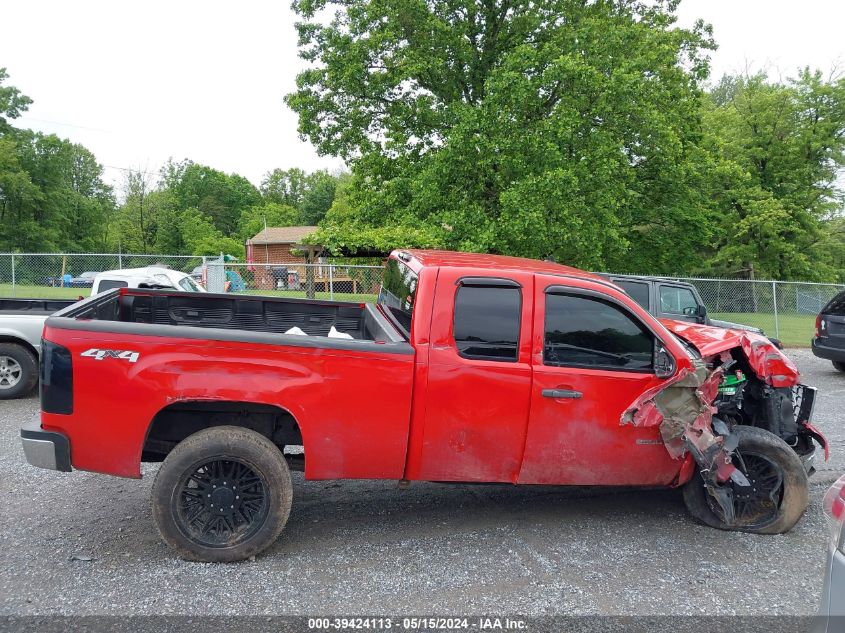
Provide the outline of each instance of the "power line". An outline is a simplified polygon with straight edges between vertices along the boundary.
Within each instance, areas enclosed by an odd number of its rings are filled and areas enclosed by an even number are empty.
[[[148,168],[143,169],[137,168],[129,168],[103,164],[101,166],[104,168],[112,169],[129,172],[147,174],[154,174],[159,172],[160,168],[152,170]]]

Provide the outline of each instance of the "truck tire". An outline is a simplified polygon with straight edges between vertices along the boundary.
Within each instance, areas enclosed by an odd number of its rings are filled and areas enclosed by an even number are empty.
[[[713,528],[762,534],[776,534],[788,532],[799,520],[808,506],[809,498],[808,479],[802,463],[796,453],[780,438],[765,430],[749,426],[735,426],[731,432],[739,437],[738,447],[734,453],[734,463],[752,483],[753,488],[747,495],[740,489],[734,488],[734,507],[736,514],[736,523],[728,526],[722,519],[718,504],[706,490],[701,474],[697,469],[692,480],[684,486],[683,495],[686,507],[693,517]]]
[[[834,368],[841,372],[845,372],[845,362],[839,361],[832,361]]]
[[[9,399],[22,397],[31,393],[38,380],[38,362],[36,358],[27,348],[15,343],[0,343],[0,399]]]
[[[186,560],[209,562],[233,562],[254,556],[275,542],[287,522],[292,502],[292,484],[290,474],[281,450],[266,437],[252,430],[231,426],[219,426],[202,430],[188,437],[177,445],[164,460],[155,478],[152,489],[152,509],[155,522],[164,541]]]

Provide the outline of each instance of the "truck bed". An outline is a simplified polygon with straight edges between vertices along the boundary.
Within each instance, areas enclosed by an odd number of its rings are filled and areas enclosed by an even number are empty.
[[[156,453],[155,444],[146,447],[147,437],[169,442],[174,431],[164,431],[182,415],[201,421],[210,408],[219,407],[225,419],[232,421],[231,412],[270,420],[294,418],[302,437],[296,444],[319,446],[330,438],[331,450],[316,451],[305,460],[306,478],[402,478],[408,436],[415,353],[375,305],[259,296],[177,292],[173,290],[121,288],[99,294],[46,318],[43,336],[50,349],[42,366],[52,388],[44,391],[48,406],[42,401],[42,426],[64,432],[73,448],[72,467],[139,478],[141,458]],[[350,335],[351,339],[326,336],[332,327]],[[287,333],[296,326],[308,335]]]
[[[337,302],[275,297],[176,292],[165,290],[141,289],[122,289],[82,302],[55,315],[59,318],[72,318],[90,325],[92,321],[99,321],[211,329],[295,336],[299,338],[328,337],[332,328],[341,333],[350,335],[354,340],[384,343],[401,343],[405,341],[374,304]],[[307,337],[291,331],[294,327],[300,329]]]
[[[67,308],[75,303],[75,300],[37,299],[0,298],[0,314],[7,315],[37,315],[41,316],[48,315]]]

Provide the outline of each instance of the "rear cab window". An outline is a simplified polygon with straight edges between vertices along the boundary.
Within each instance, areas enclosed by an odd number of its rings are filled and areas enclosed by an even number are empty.
[[[389,259],[385,265],[383,279],[378,298],[378,304],[383,307],[385,312],[397,328],[404,334],[406,338],[410,338],[411,326],[418,282],[418,276],[404,263],[394,259]]]
[[[647,311],[650,311],[650,288],[649,284],[645,282],[620,279],[618,279],[613,281],[624,290],[629,296]]]
[[[128,287],[128,283],[122,280],[108,279],[104,279],[99,282],[97,293],[99,293],[116,288],[124,288]]]
[[[453,331],[455,344],[459,355],[464,358],[478,360],[488,360],[504,362],[517,362],[519,353],[520,319],[522,307],[521,287],[515,282],[503,279],[490,279],[488,280],[462,280],[455,296]]]

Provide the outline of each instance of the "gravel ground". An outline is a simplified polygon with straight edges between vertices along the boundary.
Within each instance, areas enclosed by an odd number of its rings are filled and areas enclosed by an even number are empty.
[[[814,614],[819,600],[827,533],[819,502],[828,484],[845,470],[845,436],[839,414],[845,407],[845,376],[804,350],[790,350],[807,383],[820,388],[815,420],[832,441],[832,458],[812,480],[812,503],[805,517],[789,535],[765,536],[721,532],[698,525],[687,516],[678,491],[617,492],[539,487],[415,484],[405,491],[385,482],[306,482],[295,473],[295,499],[289,523],[276,545],[253,561],[227,565],[189,563],[176,559],[159,539],[150,515],[149,494],[155,465],[146,465],[141,482],[81,472],[66,474],[31,468],[25,463],[18,436],[19,425],[38,411],[36,398],[0,403],[0,490],[4,519],[0,537],[0,614],[207,614],[294,615],[379,613],[573,615],[742,614]]]

